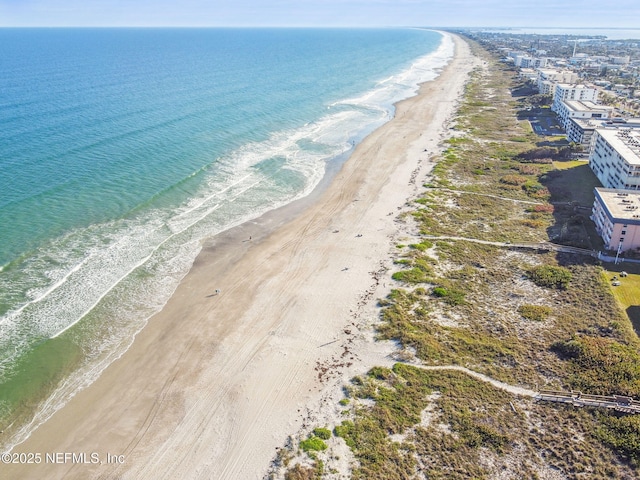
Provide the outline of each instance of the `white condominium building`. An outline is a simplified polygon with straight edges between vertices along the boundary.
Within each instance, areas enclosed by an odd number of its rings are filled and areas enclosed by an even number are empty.
[[[640,131],[627,128],[617,129],[596,129],[593,136],[592,147],[589,159],[589,165],[604,187],[615,189],[638,190],[640,186]]]
[[[547,63],[547,58],[533,57],[526,55],[517,55],[514,59],[514,63],[516,67],[523,68],[534,68],[545,67]]]
[[[571,128],[571,119],[608,119],[611,115],[614,107],[601,105],[595,103],[591,101],[567,100],[558,103],[556,111],[559,123],[569,136]]]
[[[615,118],[601,119],[591,118],[571,118],[566,129],[567,136],[567,140],[583,146],[589,152],[592,146],[594,133],[596,129],[616,129],[627,128],[640,129],[640,119],[630,118],[631,119]]]
[[[583,102],[588,101],[595,103],[597,103],[598,95],[599,92],[597,88],[589,87],[585,85],[567,84],[557,84],[555,88],[554,99],[552,109],[556,113],[561,107],[561,103],[574,100]]]

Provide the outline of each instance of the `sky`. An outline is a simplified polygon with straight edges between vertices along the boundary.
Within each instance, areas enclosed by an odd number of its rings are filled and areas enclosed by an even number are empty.
[[[190,26],[194,27],[213,26],[239,27],[244,26],[289,26],[293,27],[314,26],[332,27],[415,26],[442,27],[558,27],[591,28],[597,27],[640,28],[640,0],[582,0],[578,1],[558,0],[0,0],[0,27],[43,26],[144,26]]]

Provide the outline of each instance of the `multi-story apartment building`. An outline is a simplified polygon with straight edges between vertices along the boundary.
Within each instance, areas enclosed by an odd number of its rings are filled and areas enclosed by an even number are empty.
[[[567,141],[580,145],[586,149],[590,149],[594,133],[596,128],[600,127],[602,122],[591,119],[571,118],[565,130],[567,135]]]
[[[537,85],[538,91],[540,94],[549,95],[553,95],[555,86],[555,83],[549,80],[546,80],[540,81],[538,76]]]
[[[598,233],[603,239],[606,249],[619,252],[640,248],[640,192],[628,192],[620,190],[604,188],[595,188],[595,198],[591,218],[594,222]]]
[[[598,94],[599,92],[597,88],[578,84],[568,84],[560,83],[555,86],[554,95],[554,100],[552,106],[552,111],[557,112],[561,107],[561,103],[564,102],[574,100],[585,102],[586,100],[597,104]]]
[[[521,68],[536,68],[545,67],[547,63],[547,58],[542,57],[532,57],[528,55],[517,55],[514,60],[515,66]]]
[[[530,68],[520,68],[518,72],[519,77],[528,80],[529,82],[536,83],[537,81],[537,73],[534,69]]]
[[[555,85],[559,83],[568,84],[575,84],[579,78],[577,73],[569,70],[561,70],[546,68],[537,68],[537,73],[538,71],[537,86],[540,94],[549,94],[554,95],[555,91]]]
[[[590,101],[566,100],[557,103],[555,111],[557,115],[559,123],[569,136],[572,125],[571,124],[571,119],[608,119],[611,115],[613,111],[613,107],[609,106],[600,105]]]
[[[577,118],[570,118],[566,131],[567,135],[567,140],[583,146],[588,151],[590,151],[595,130],[599,128],[617,129],[620,128],[632,128],[636,129],[640,128],[640,119],[609,118],[604,120],[591,118],[585,119]]]
[[[614,189],[636,190],[640,189],[640,129],[620,128],[618,129],[596,129],[593,136],[592,146],[589,158],[589,165],[604,187]]]
[[[608,59],[609,62],[614,65],[628,65],[630,62],[630,57],[631,56],[628,55],[624,56],[610,56]]]

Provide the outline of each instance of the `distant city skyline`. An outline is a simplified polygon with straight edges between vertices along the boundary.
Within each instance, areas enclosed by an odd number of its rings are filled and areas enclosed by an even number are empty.
[[[504,0],[395,0],[182,0],[178,2],[172,0],[0,0],[0,27],[21,27],[36,26],[59,27],[68,26],[89,27],[128,26],[151,27],[167,26],[186,27],[242,27],[246,26],[267,27],[342,27],[411,26],[446,27],[527,27],[572,28],[618,28],[639,29],[640,3],[636,0],[619,0],[615,2],[605,2],[601,0],[584,0],[580,2],[561,0],[527,0],[519,2],[508,2]]]

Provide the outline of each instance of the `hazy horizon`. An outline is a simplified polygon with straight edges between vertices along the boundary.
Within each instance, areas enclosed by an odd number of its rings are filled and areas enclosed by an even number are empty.
[[[634,0],[621,0],[612,5],[597,0],[587,0],[578,5],[574,2],[549,0],[525,1],[514,5],[502,0],[490,0],[480,3],[469,0],[216,0],[184,0],[178,4],[168,0],[140,0],[134,4],[119,0],[42,0],[0,0],[0,27],[405,27],[454,28],[519,28],[638,29],[636,19],[640,17],[640,3]]]

